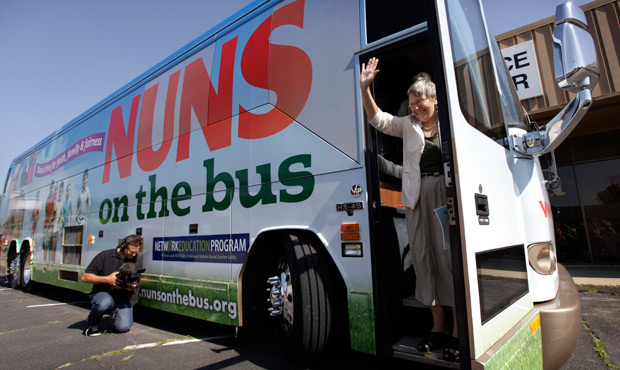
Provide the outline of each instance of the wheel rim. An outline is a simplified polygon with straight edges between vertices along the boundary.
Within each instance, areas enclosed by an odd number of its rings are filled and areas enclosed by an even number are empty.
[[[281,316],[284,330],[287,334],[291,334],[293,327],[294,311],[293,286],[289,264],[282,260],[278,266],[278,275],[272,277],[268,279],[268,283],[272,286],[268,289],[269,295],[269,301],[271,304],[269,311],[271,316]]]
[[[10,283],[12,287],[16,287],[19,280],[18,276],[19,272],[20,256],[18,256],[12,260],[9,265],[9,275]]]
[[[22,284],[23,286],[27,286],[30,282],[31,278],[31,269],[29,260],[29,256],[26,256],[22,269]]]

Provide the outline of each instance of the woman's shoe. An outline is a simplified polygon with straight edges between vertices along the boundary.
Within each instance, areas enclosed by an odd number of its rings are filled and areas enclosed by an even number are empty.
[[[451,337],[448,342],[447,346],[444,348],[443,357],[444,360],[452,362],[460,362],[460,354],[459,349],[458,338],[452,337]]]
[[[447,335],[441,332],[430,332],[427,337],[420,341],[417,347],[418,351],[423,352],[430,352],[439,347],[445,344],[447,340]]]

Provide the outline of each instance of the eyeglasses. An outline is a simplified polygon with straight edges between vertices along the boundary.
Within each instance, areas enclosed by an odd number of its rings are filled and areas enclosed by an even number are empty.
[[[427,100],[428,100],[428,98],[424,98],[415,103],[409,104],[409,107],[413,110],[415,108],[420,108],[421,104]]]

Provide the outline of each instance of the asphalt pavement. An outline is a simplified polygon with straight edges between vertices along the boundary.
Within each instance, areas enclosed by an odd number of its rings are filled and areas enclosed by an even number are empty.
[[[580,297],[582,316],[582,330],[575,351],[563,368],[565,370],[579,370],[583,369],[594,370],[620,370],[620,266],[566,265],[580,293]]]
[[[0,286],[0,310],[3,319],[0,323],[0,368],[13,369],[109,369],[224,369],[288,369],[294,365],[271,335],[260,336],[238,344],[231,328],[198,320],[142,308],[137,312],[135,325],[128,334],[112,334],[89,339],[82,335],[89,305],[84,294],[53,287],[31,294],[12,290],[4,282]],[[577,348],[563,369],[620,370],[620,267],[567,266],[580,292],[583,324]],[[336,357],[327,368],[343,368],[368,369],[377,368],[374,359],[358,353],[346,353]]]
[[[173,370],[194,369],[212,370],[227,369],[295,369],[294,360],[284,350],[274,333],[267,331],[246,336],[242,342],[235,338],[235,328],[137,306],[134,314],[135,321],[130,331],[123,334],[108,333],[95,337],[86,337],[82,334],[87,325],[86,320],[90,305],[86,294],[47,285],[32,293],[11,289],[0,275],[0,369],[20,370],[25,369],[122,369]],[[375,358],[350,351],[337,354],[332,361],[319,365],[316,369],[340,369],[350,366],[358,370],[375,369]],[[102,323],[103,328],[111,326],[107,314]]]
[[[620,369],[620,296],[611,294],[583,291],[580,295],[583,325],[576,349],[568,362],[564,365],[563,369],[568,370],[599,370]]]

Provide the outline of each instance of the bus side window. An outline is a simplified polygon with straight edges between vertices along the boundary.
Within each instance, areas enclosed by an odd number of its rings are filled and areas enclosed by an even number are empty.
[[[6,194],[8,185],[9,183],[11,172],[12,169],[9,169],[5,182],[3,193],[4,194]]]
[[[409,28],[421,23],[425,21],[424,16],[425,12],[423,3],[411,1],[409,2],[389,2],[378,0],[365,0],[365,7],[366,33],[366,40],[368,44]]]

